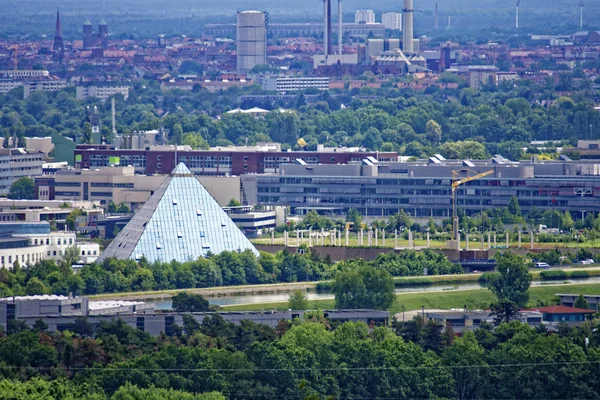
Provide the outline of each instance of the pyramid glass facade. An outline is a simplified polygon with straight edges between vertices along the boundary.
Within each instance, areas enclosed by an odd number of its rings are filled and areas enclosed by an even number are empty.
[[[213,254],[218,254],[224,251],[243,251],[249,249],[258,256],[256,249],[185,165],[181,162],[165,180],[154,194],[134,216],[101,255],[99,262],[106,258],[133,259],[147,258],[149,262],[160,261],[167,262],[173,260],[182,262]]]

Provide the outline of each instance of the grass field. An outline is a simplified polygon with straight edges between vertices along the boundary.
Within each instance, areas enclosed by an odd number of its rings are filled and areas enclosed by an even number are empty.
[[[440,309],[461,308],[465,306],[472,309],[480,309],[488,307],[495,298],[490,290],[471,290],[465,291],[432,292],[403,294],[398,294],[389,311],[393,314],[401,312],[404,305],[406,311],[417,310],[423,306],[427,309]],[[530,305],[535,306],[539,301],[550,302],[557,293],[600,294],[600,284],[587,284],[582,285],[552,285],[530,288]],[[225,306],[223,310],[233,311],[288,310],[287,303],[270,303],[268,304],[257,304],[247,305]],[[335,307],[334,300],[325,300],[323,301],[312,301],[308,303],[311,308],[330,309]]]

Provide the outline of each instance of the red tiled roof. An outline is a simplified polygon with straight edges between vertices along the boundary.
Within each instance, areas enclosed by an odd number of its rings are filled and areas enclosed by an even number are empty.
[[[526,311],[538,311],[547,314],[580,314],[587,313],[592,314],[596,312],[593,310],[584,309],[564,306],[562,305],[557,305],[553,306],[542,307],[529,309]]]

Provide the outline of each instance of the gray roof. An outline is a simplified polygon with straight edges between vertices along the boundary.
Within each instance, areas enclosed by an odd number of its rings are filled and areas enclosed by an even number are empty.
[[[145,203],[101,255],[97,261],[101,262],[107,258],[130,259],[139,259],[143,256],[151,262],[158,261],[168,262],[174,260],[182,262],[213,254],[218,254],[224,251],[238,251],[250,250],[258,256],[256,249],[187,167],[181,162],[161,184],[150,199]]]

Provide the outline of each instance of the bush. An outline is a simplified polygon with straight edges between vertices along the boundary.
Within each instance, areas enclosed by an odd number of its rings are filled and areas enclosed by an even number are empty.
[[[590,277],[591,276],[589,272],[587,271],[571,271],[568,273],[568,277],[570,278],[577,279],[585,279]]]
[[[497,274],[498,275],[500,274],[497,272],[484,272],[479,278],[479,283],[484,285],[496,278]]]
[[[549,271],[542,271],[540,274],[542,280],[561,280],[568,279],[569,275],[564,271],[555,270],[551,270]]]

